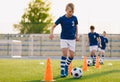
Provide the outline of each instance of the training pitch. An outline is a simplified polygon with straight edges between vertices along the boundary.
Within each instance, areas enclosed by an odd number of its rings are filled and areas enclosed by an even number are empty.
[[[48,59],[41,59],[43,60],[36,59],[38,60],[32,59],[0,59],[0,82],[41,82],[43,80],[44,76],[45,69],[46,65],[46,60]],[[60,78],[60,62],[59,60],[51,59],[51,63],[53,76],[53,79],[57,81],[54,82],[120,82],[120,61],[118,60],[107,60],[103,63],[105,64],[100,66],[102,67],[98,69],[97,70],[94,66],[88,67],[88,71],[83,71],[83,75],[82,78],[77,79],[73,79],[71,75],[70,75],[65,78]],[[74,67],[80,67],[81,69],[83,62],[83,60],[73,60],[72,65]]]

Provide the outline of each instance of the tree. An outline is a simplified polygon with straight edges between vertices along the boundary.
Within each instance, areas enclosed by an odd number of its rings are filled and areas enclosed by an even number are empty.
[[[25,12],[22,16],[22,18],[19,24],[15,24],[13,25],[15,29],[18,29],[16,30],[20,31],[21,34],[25,34],[40,33],[49,33],[49,28],[52,23],[52,15],[49,14],[50,6],[50,2],[48,0],[42,1],[44,0],[33,0],[33,1],[29,3],[28,7]]]

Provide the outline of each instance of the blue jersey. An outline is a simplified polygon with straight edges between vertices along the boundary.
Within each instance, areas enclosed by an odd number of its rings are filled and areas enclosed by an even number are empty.
[[[72,40],[76,38],[76,26],[78,23],[77,17],[75,16],[71,16],[73,17],[68,18],[64,15],[65,16],[59,17],[59,18],[55,23],[56,25],[61,24],[62,31],[61,32],[61,39],[65,39]]]
[[[100,36],[101,41],[101,45],[102,45],[101,49],[105,49],[106,47],[106,43],[108,43],[108,39],[106,37]]]
[[[98,44],[97,38],[99,38],[99,34],[95,32],[93,33],[89,32],[91,33],[88,33],[89,42],[89,46],[99,45]]]

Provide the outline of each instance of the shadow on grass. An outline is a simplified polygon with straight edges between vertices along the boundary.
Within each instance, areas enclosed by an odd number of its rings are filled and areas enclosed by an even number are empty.
[[[96,77],[100,78],[98,77],[106,75],[113,73],[120,73],[120,70],[113,70],[109,71],[103,72],[91,74],[90,75],[86,75],[82,77],[79,79],[74,79],[70,76],[69,76],[65,78],[60,78],[60,76],[57,76],[53,79],[57,81],[54,82],[77,82],[75,81],[79,82],[81,80],[85,80],[93,78],[92,77],[96,78],[94,77],[98,78]],[[24,81],[27,82],[42,82],[42,80],[32,80],[30,81]]]
[[[93,78],[91,77],[98,78],[101,76],[107,75],[113,73],[120,73],[120,70],[112,70],[110,71],[103,72],[99,73],[96,73],[88,75],[83,76],[81,79],[79,79],[67,78],[66,81],[63,82],[69,81],[67,82],[74,82],[78,80],[85,80]]]
[[[113,73],[119,73],[120,71],[120,70],[109,70],[111,71],[99,72],[101,73],[96,73],[89,75],[87,75],[82,78],[84,78],[88,79],[94,77],[98,77],[106,75]]]
[[[40,80],[32,80],[30,81],[22,81],[25,82],[40,82]]]
[[[26,82],[42,82],[39,80],[31,80],[29,81],[23,81]]]

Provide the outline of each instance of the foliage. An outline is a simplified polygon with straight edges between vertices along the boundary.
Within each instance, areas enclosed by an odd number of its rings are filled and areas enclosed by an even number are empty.
[[[49,13],[50,7],[50,2],[46,0],[45,1],[43,0],[34,0],[30,2],[27,9],[26,9],[24,14],[22,16],[21,20],[19,24],[14,24],[14,28],[18,30],[18,32],[19,30],[21,34],[25,34],[38,33],[49,33],[49,27],[52,23],[52,17]]]

